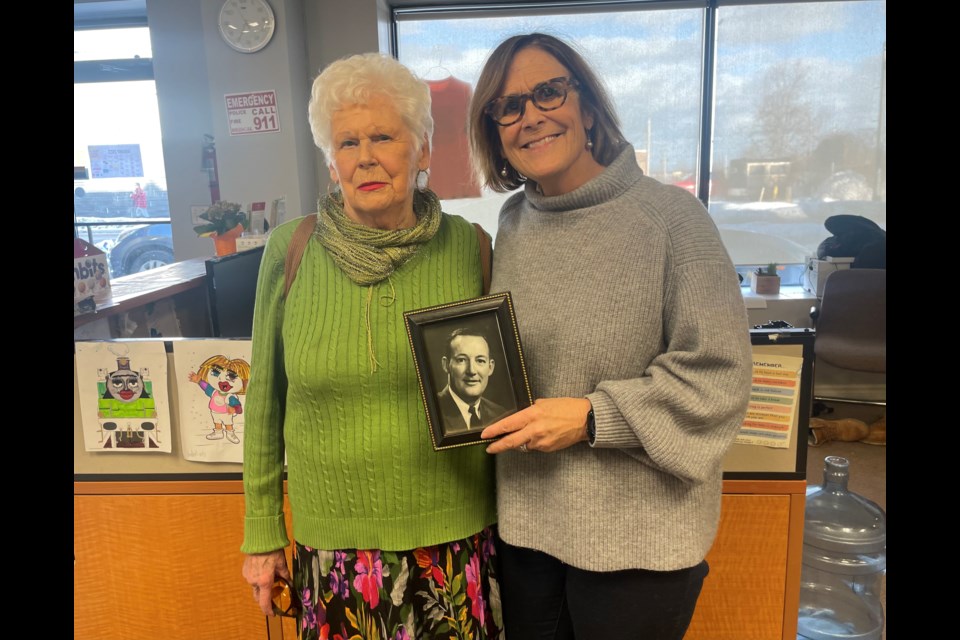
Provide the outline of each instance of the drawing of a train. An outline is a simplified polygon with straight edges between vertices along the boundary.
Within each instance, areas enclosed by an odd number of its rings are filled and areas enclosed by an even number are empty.
[[[159,440],[157,412],[148,369],[143,367],[137,371],[131,370],[129,357],[118,356],[116,371],[108,372],[105,368],[98,369],[98,417],[101,447],[105,449],[159,449]]]

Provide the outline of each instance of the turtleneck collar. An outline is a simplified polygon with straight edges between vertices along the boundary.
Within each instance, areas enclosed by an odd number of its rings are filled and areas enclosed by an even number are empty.
[[[538,210],[562,212],[592,206],[615,198],[632,186],[643,174],[637,163],[634,147],[627,142],[622,148],[620,153],[608,167],[599,175],[571,192],[555,196],[546,196],[537,192],[536,183],[529,180],[524,187],[524,193],[529,205]]]

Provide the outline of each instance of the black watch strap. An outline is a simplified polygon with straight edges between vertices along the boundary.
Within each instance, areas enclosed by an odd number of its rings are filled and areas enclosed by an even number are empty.
[[[588,439],[588,443],[592,446],[596,439],[596,429],[594,409],[593,409],[592,404],[586,418],[586,424]]]

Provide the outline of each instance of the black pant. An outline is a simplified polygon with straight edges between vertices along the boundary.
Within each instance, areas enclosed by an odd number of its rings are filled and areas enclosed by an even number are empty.
[[[673,571],[626,570],[607,572],[593,572],[572,567],[545,553],[508,544],[500,540],[501,592],[506,640],[681,640],[689,626],[708,568],[706,560],[691,568]]]

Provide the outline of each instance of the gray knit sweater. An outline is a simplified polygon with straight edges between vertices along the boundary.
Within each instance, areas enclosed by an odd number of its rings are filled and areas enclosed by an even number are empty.
[[[747,316],[735,271],[713,222],[699,200],[681,188],[664,185],[642,174],[630,145],[600,175],[569,194],[551,197],[540,196],[531,185],[508,199],[500,213],[491,291],[511,291],[534,398],[587,396],[594,405],[597,431],[594,447],[584,442],[554,453],[508,451],[497,456],[499,533],[510,544],[544,551],[570,565],[599,572],[632,568],[672,570],[693,566],[704,558],[714,539],[719,521],[723,459],[745,415],[750,389],[752,359]]]

